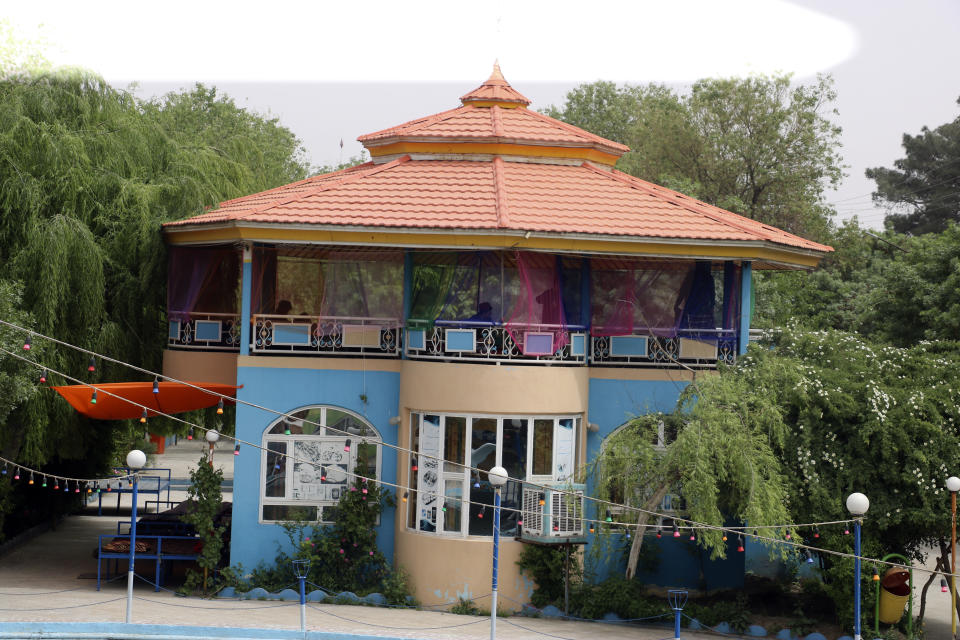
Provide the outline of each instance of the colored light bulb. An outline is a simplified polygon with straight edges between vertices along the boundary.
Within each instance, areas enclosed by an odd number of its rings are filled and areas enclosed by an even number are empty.
[[[219,398],[216,412],[218,415],[222,415],[224,411],[224,407],[223,398]]]
[[[140,423],[146,423],[147,421],[147,410],[145,409],[144,408],[140,418]]]
[[[234,451],[234,455],[236,455],[238,456],[240,452],[240,445],[236,443]]]
[[[91,356],[89,360],[87,370],[88,368],[88,372],[94,372],[96,369],[96,365],[95,360],[93,356]]]
[[[351,447],[351,439],[347,439],[344,446],[344,450],[345,452],[349,452]]]
[[[95,388],[92,393],[90,403],[93,404],[97,404],[97,391]]]
[[[157,394],[159,393],[159,381],[157,376],[155,376],[153,383],[152,393]]]
[[[42,384],[47,382],[47,371],[48,370],[44,369],[41,374],[39,381]]]
[[[28,352],[31,348],[31,337],[28,333],[28,335],[23,345],[23,350]]]

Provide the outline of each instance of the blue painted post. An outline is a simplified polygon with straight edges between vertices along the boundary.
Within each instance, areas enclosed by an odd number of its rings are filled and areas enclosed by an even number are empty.
[[[751,319],[752,265],[751,261],[744,261],[742,264],[741,279],[741,301],[739,336],[739,355],[743,355],[746,353],[749,340],[749,334]]]
[[[404,253],[403,288],[403,316],[401,326],[401,339],[404,346],[401,350],[401,359],[407,359],[406,344],[406,327],[411,315],[412,305],[413,271],[413,255],[408,249]]]
[[[305,576],[300,576],[299,579],[300,611],[300,616],[301,632],[306,633],[305,593]]]
[[[129,562],[127,588],[127,605],[125,622],[129,624],[132,618],[133,588],[135,565],[135,552],[138,496],[138,475],[134,472],[133,479],[131,517],[130,536]]]
[[[854,520],[854,531],[855,535],[854,544],[855,559],[854,578],[854,640],[861,640],[861,598],[860,594],[861,572],[860,556],[861,554],[860,543],[861,531],[859,518]]]
[[[241,316],[240,355],[244,356],[249,355],[249,351],[251,336],[251,323],[252,279],[252,245],[249,243],[244,243],[243,248],[243,262],[241,292]]]
[[[681,614],[687,600],[688,592],[684,590],[668,590],[668,601],[675,614],[674,635],[675,640],[679,640],[680,636],[681,618]]]
[[[498,559],[500,531],[501,488],[496,485],[495,491],[493,534],[493,554],[492,577],[492,597],[491,620],[491,640],[495,640],[496,619],[497,613],[498,581]]]

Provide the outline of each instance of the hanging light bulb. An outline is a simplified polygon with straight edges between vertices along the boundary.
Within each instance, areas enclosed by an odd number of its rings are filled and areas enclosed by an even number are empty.
[[[418,471],[418,467],[416,455],[412,457],[411,467],[411,471],[415,472]]]
[[[541,507],[545,505],[545,497],[544,493],[540,493],[539,495],[538,502]],[[613,519],[608,519],[608,522],[612,520]],[[609,510],[607,513],[608,513],[609,516]]]
[[[479,474],[477,472],[474,476],[474,482],[473,487],[476,488],[480,488]]]
[[[484,516],[486,508],[485,504],[483,508],[480,512],[479,511],[477,517],[479,518],[477,519],[482,519]]]
[[[80,493],[79,482],[77,481],[75,481],[75,488],[74,493]]]
[[[223,398],[219,398],[216,412],[218,416],[219,415],[222,415],[224,411],[224,407]]]
[[[152,391],[155,395],[159,393],[159,381],[158,376],[155,376],[153,383]]]
[[[785,535],[785,539],[788,540],[792,539],[791,538],[791,533],[788,531]]]
[[[146,423],[147,421],[147,410],[144,408],[141,415],[140,419],[140,423]]]
[[[812,554],[810,550],[809,549],[805,549],[804,551],[806,559],[806,563],[810,564],[814,564],[814,559]]]
[[[88,372],[94,372],[96,369],[96,365],[94,356],[91,356],[89,360],[87,370],[88,368]]]
[[[56,477],[54,481],[54,485],[53,489],[55,490],[59,490],[59,482],[57,478]]]
[[[238,456],[240,452],[240,445],[238,442],[235,446],[234,453],[235,456]]]
[[[28,334],[23,345],[23,350],[28,352],[31,348],[31,336],[32,335]]]
[[[69,492],[69,484],[68,480],[65,480],[63,491],[65,492]]]
[[[351,439],[347,439],[344,446],[344,450],[345,452],[349,452],[351,448]]]
[[[90,403],[93,404],[97,404],[97,391],[95,388],[92,393]]]
[[[280,470],[280,466],[279,461],[276,461],[274,465],[274,469],[276,470]]]
[[[678,526],[676,520],[673,520],[673,537],[675,538],[680,537],[680,534]]]
[[[518,519],[518,527],[522,527],[523,525],[523,521],[522,519]]]
[[[742,534],[738,534],[738,546],[737,551],[740,552],[745,552],[743,536]]]
[[[288,423],[285,422],[284,425],[285,423],[284,435],[291,435],[291,433],[292,433]]]
[[[849,535],[850,533],[849,527],[845,525],[843,533],[845,535]]]
[[[92,489],[89,483],[86,483],[86,492],[87,494],[91,494],[92,493]]]
[[[553,527],[553,531],[559,531],[559,526],[556,524],[554,524]]]
[[[589,533],[591,533],[591,534],[595,532],[595,528],[593,524],[591,523],[589,526]]]
[[[612,522],[611,510],[606,510],[605,518],[605,522]]]
[[[880,578],[878,571],[876,567],[874,567],[872,579],[875,582],[879,582]]]
[[[30,477],[28,483],[29,485],[33,485],[34,483],[33,471],[30,472]]]
[[[20,480],[20,471],[19,466],[15,471],[14,480]]]
[[[2,475],[7,475],[8,471],[7,464],[7,462],[4,462],[4,465],[2,471]]]
[[[112,492],[112,486],[109,481],[106,484],[107,492]]]
[[[46,488],[47,486],[47,477],[44,475],[42,478],[42,482],[41,486],[42,488]]]
[[[405,504],[408,500],[409,492],[405,491],[402,497],[402,500]]]
[[[324,482],[326,481],[327,477],[326,471],[324,467],[321,467],[321,481]]]
[[[726,534],[726,532],[725,531],[722,535],[722,541],[725,542],[729,539],[728,538]]]
[[[945,578],[941,578],[940,583],[941,592],[947,593],[949,590],[947,582]]]
[[[626,532],[626,539],[631,539],[631,534],[629,529],[627,529]]]
[[[658,525],[656,531],[656,537],[657,539],[661,539],[662,535],[662,531],[661,533],[662,528],[661,525]]]
[[[187,435],[187,440],[193,440],[194,434],[194,430],[191,426]]]
[[[696,540],[695,533],[693,529],[691,529],[689,539],[690,541],[694,541]]]
[[[813,537],[817,540],[820,536],[819,528],[816,526],[814,528],[814,533]]]
[[[43,384],[47,382],[47,371],[44,367],[40,376],[39,381],[42,385]]]

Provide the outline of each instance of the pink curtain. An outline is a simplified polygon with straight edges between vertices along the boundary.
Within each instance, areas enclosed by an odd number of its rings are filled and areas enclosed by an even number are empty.
[[[545,354],[545,334],[549,334],[553,354],[568,343],[568,331],[564,308],[558,258],[554,256],[530,252],[516,252],[516,286],[509,288],[515,292],[512,308],[505,326],[514,341],[524,355]]]

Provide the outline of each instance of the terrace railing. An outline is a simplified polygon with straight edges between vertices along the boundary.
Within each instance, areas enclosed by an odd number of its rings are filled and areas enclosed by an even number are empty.
[[[279,315],[257,315],[252,318],[253,326],[251,352],[315,355],[353,356],[400,358],[400,320],[395,318],[383,318]]]
[[[500,323],[480,321],[438,321],[431,326],[406,328],[404,349],[406,356],[411,359],[475,362],[500,362],[584,365],[587,360],[587,334],[580,326],[566,326],[567,335],[566,345],[553,351],[554,332],[565,329],[558,325],[530,325],[518,330],[525,333],[527,348],[524,355],[507,328]]]
[[[591,341],[590,357],[592,363],[601,366],[618,366],[672,368],[715,368],[718,363],[734,364],[737,353],[736,331],[721,329],[690,329],[679,331],[677,337],[663,337],[655,335],[649,330],[639,330],[632,335],[620,336],[592,336]]]
[[[190,349],[239,351],[240,341],[240,314],[206,313],[198,313],[192,312],[188,315],[175,312],[169,312],[170,319],[168,325],[168,346],[177,349]]]

